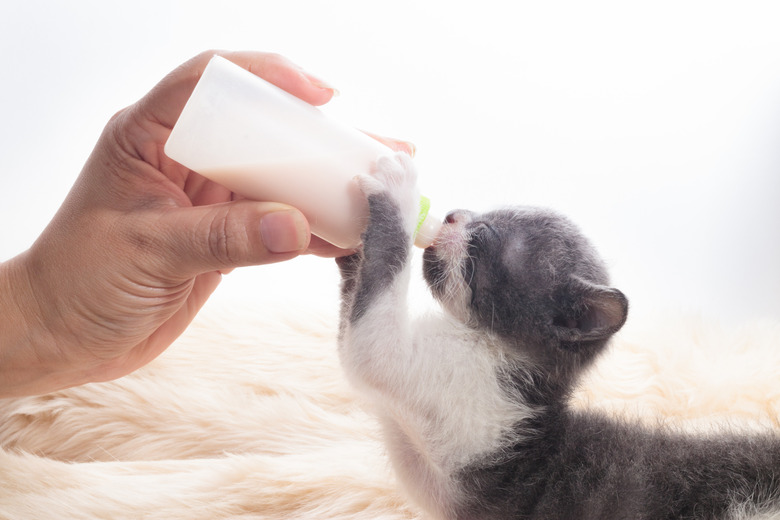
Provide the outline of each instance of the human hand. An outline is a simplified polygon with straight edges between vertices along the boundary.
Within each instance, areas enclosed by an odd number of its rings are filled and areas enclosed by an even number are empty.
[[[0,307],[4,328],[0,330],[0,396],[41,393],[89,382],[119,378],[153,360],[181,334],[217,286],[223,272],[235,267],[284,261],[307,252],[333,257],[344,253],[310,235],[308,223],[298,210],[281,204],[241,200],[226,189],[198,175],[166,157],[163,148],[169,133],[213,52],[201,54],[172,72],[141,100],[116,114],[108,123],[80,175],[56,216],[30,250],[0,266]],[[319,105],[329,101],[335,91],[278,55],[250,52],[218,53],[309,103]]]

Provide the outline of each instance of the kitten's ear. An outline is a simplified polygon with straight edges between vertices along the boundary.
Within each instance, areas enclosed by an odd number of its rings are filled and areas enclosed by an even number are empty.
[[[620,329],[627,319],[628,307],[628,300],[622,292],[614,288],[591,283],[576,277],[572,277],[571,282],[567,288],[565,297],[566,303],[558,316],[554,318],[553,323],[557,336],[564,343],[579,343],[605,340]]]

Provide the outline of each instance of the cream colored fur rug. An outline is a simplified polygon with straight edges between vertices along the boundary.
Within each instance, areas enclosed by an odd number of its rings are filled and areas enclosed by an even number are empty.
[[[0,518],[19,519],[316,519],[400,519],[423,518],[416,508],[406,502],[397,489],[373,420],[365,414],[342,376],[336,357],[336,311],[242,306],[229,309],[207,308],[183,337],[152,365],[116,382],[89,385],[39,397],[0,401]],[[630,322],[575,397],[578,406],[596,407],[654,423],[660,421],[686,428],[736,427],[754,429],[780,427],[780,323],[755,324],[731,329],[695,319],[648,320],[646,330]]]

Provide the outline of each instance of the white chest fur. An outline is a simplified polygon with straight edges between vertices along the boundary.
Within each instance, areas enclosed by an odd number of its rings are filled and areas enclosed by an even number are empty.
[[[384,335],[377,332],[388,328],[376,326],[369,313],[357,326],[348,331],[346,342],[364,343],[362,352],[371,351],[371,363],[355,359],[344,364],[361,368],[350,376],[356,384],[366,390],[383,426],[392,461],[407,490],[430,511],[439,511],[442,516],[449,516],[444,504],[453,505],[460,502],[455,482],[457,472],[482,455],[493,452],[518,437],[517,425],[534,413],[528,405],[509,398],[499,379],[499,366],[506,364],[502,350],[488,338],[441,314],[429,315],[407,325],[397,324],[396,334]],[[359,355],[360,349],[346,349]],[[396,313],[387,313],[384,319]]]

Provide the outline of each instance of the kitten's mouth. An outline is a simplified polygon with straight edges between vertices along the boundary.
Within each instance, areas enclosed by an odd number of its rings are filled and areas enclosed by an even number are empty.
[[[447,286],[458,281],[449,279],[459,273],[465,255],[468,238],[468,234],[465,229],[466,223],[470,220],[468,212],[456,211],[447,215],[440,230],[432,245],[425,249],[423,258],[424,262],[424,277],[435,296],[444,296]]]
[[[459,210],[448,214],[443,223],[433,243],[426,250],[436,251],[443,259],[461,256],[466,244],[465,230],[465,226],[467,219],[462,217],[467,213]]]

